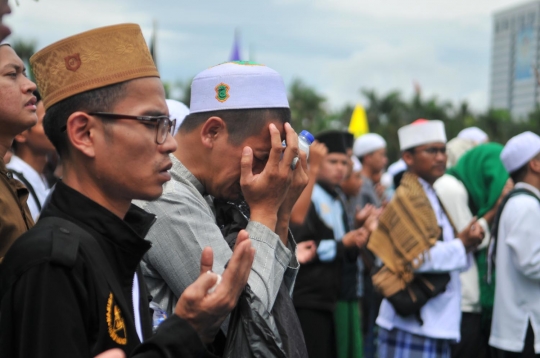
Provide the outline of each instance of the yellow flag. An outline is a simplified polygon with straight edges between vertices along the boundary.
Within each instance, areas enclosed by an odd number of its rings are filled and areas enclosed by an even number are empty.
[[[355,138],[356,138],[364,134],[369,133],[369,127],[366,113],[363,107],[358,104],[355,108],[352,114],[349,126],[349,132],[353,134]]]

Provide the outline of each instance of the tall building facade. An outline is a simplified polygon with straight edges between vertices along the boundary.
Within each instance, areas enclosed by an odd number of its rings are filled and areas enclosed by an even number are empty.
[[[508,109],[515,118],[523,118],[534,109],[540,101],[540,90],[539,86],[540,76],[539,62],[540,18],[540,0],[517,6],[494,14],[490,85],[490,107],[496,109]]]

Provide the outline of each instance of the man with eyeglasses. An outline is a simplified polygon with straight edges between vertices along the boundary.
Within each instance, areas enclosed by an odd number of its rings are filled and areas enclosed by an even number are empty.
[[[450,344],[460,340],[461,296],[459,273],[468,268],[470,258],[468,254],[479,245],[484,235],[482,228],[474,220],[458,235],[439,200],[432,184],[446,172],[446,136],[443,122],[436,120],[420,120],[397,130],[403,159],[408,167],[394,196],[381,216],[378,228],[372,235],[368,248],[381,259],[384,265],[373,277],[373,284],[384,296],[376,323],[379,327],[378,350],[380,358],[398,357],[425,358],[450,357]]]
[[[247,281],[254,253],[246,232],[241,231],[227,269],[223,272],[220,285],[209,294],[219,277],[211,271],[213,256],[211,248],[202,249],[198,278],[186,290],[175,306],[174,312],[153,335],[148,292],[138,264],[152,244],[144,239],[156,217],[130,204],[133,199],[153,200],[161,196],[163,184],[171,179],[169,154],[178,147],[171,135],[175,120],[169,118],[163,87],[139,26],[134,24],[122,24],[93,30],[62,40],[36,53],[30,60],[46,109],[43,128],[63,159],[64,173],[36,226],[18,239],[8,252],[0,269],[0,357],[92,357],[110,349],[118,348],[129,357],[192,357],[211,356],[204,345],[213,339],[221,321],[229,314]]]

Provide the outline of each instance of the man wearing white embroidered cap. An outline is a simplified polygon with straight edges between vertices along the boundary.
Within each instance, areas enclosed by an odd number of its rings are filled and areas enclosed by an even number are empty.
[[[154,202],[140,202],[136,203],[161,218],[146,236],[156,244],[144,258],[144,273],[155,301],[167,311],[172,309],[172,303],[196,277],[195,257],[199,257],[204,246],[212,246],[214,253],[213,271],[220,274],[231,256],[236,232],[241,228],[246,228],[256,253],[248,283],[256,299],[262,303],[261,307],[274,314],[276,309],[285,310],[286,322],[279,322],[276,337],[281,336],[290,357],[302,356],[306,348],[290,295],[299,265],[295,256],[296,243],[287,235],[291,208],[307,183],[307,166],[305,153],[299,153],[298,137],[290,125],[290,112],[285,85],[280,75],[269,67],[251,62],[228,62],[205,70],[194,78],[191,88],[190,114],[186,117],[177,134],[178,149],[170,157],[173,163],[171,181],[165,185],[163,196]],[[300,160],[296,167],[291,165],[298,156]],[[281,146],[285,138],[287,147]]]
[[[489,141],[489,137],[488,136],[484,131],[477,127],[469,127],[462,130],[458,133],[457,138],[465,139],[468,140],[473,141],[476,145],[488,142]]]
[[[489,343],[496,350],[496,357],[536,357],[540,355],[540,304],[538,300],[540,293],[540,235],[537,230],[540,219],[540,137],[532,132],[524,132],[510,139],[501,153],[501,160],[515,183],[514,190],[510,192],[500,205],[498,214],[494,221],[494,239],[490,246],[490,261],[495,263],[497,270],[495,286],[495,295],[491,333]]]
[[[363,135],[356,139],[353,148],[353,154],[359,159],[362,164],[362,173],[363,185],[359,195],[359,199],[358,206],[363,207],[367,204],[371,204],[378,208],[382,205],[382,199],[378,192],[378,185],[380,188],[380,183],[374,182],[374,177],[379,176],[386,166],[388,161],[386,154],[386,142],[383,137],[375,133],[369,133]]]
[[[176,136],[181,125],[186,116],[190,114],[189,108],[183,103],[179,101],[172,99],[166,99],[166,101],[169,112],[170,117],[176,119],[175,127],[173,130],[173,136]]]
[[[403,159],[408,167],[395,194],[380,218],[379,228],[372,235],[368,247],[385,264],[373,278],[374,285],[380,290],[384,297],[377,320],[379,327],[379,358],[400,357],[421,358],[450,357],[450,343],[460,339],[460,289],[459,272],[468,268],[468,255],[481,241],[484,235],[480,225],[471,224],[458,235],[438,199],[432,185],[445,171],[446,156],[445,151],[446,136],[443,122],[436,120],[420,120],[397,130]],[[418,281],[430,287],[430,294],[420,299]],[[410,292],[415,292],[415,299],[411,298]],[[412,309],[408,302],[414,302]]]

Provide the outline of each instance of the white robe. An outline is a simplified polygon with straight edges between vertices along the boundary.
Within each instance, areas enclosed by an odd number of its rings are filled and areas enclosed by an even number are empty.
[[[535,337],[535,352],[540,354],[540,225],[540,204],[537,199],[528,195],[521,194],[509,199],[503,210],[499,223],[496,258],[496,287],[492,325],[489,345],[505,351],[519,352],[523,350],[525,337],[529,320],[532,325]],[[531,185],[521,182],[516,184],[514,188],[524,188],[533,192],[540,198],[540,191]]]
[[[423,180],[419,179],[436,215],[438,223],[442,228],[443,234],[443,241],[438,241],[429,251],[428,259],[416,272],[450,272],[451,279],[444,292],[428,301],[421,309],[420,315],[423,321],[423,326],[414,315],[406,317],[398,315],[391,304],[384,298],[376,323],[381,327],[388,330],[395,328],[417,335],[433,338],[460,341],[461,308],[460,310],[461,288],[459,276],[460,271],[466,270],[470,261],[461,240],[455,238],[453,229],[437,198],[434,188]]]

